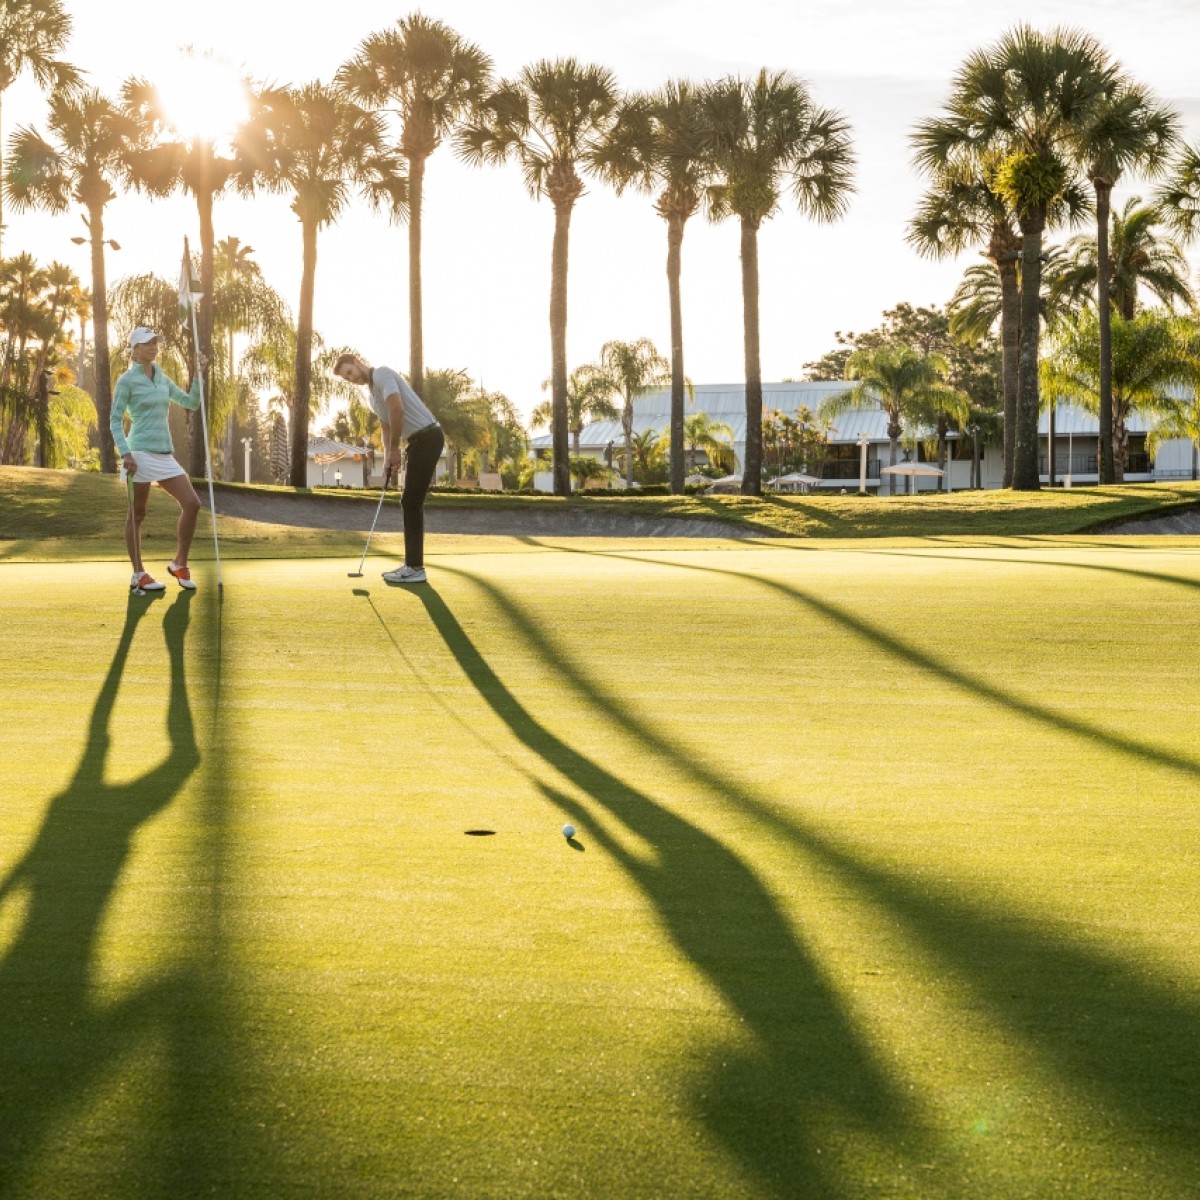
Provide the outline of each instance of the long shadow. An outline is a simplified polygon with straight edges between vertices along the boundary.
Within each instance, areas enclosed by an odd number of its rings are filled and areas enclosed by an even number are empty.
[[[21,1185],[23,1174],[44,1150],[59,1117],[82,1107],[92,1086],[164,1018],[164,1010],[176,1000],[182,981],[168,976],[143,986],[126,999],[110,1005],[97,1004],[93,993],[98,933],[139,829],[176,798],[200,762],[184,674],[184,643],[189,621],[189,593],[181,592],[162,619],[170,666],[167,726],[170,748],[161,762],[133,780],[115,785],[105,779],[111,744],[111,720],[134,635],[151,602],[131,596],[116,652],[92,711],[84,753],[67,788],[51,800],[43,823],[30,848],[0,885],[0,902],[24,902],[23,920],[0,966],[0,1196]]]
[[[489,665],[436,590],[423,587],[418,595],[467,679],[517,739],[584,794],[656,849],[655,862],[643,861],[589,820],[587,807],[557,787],[540,782],[543,792],[606,847],[650,900],[677,946],[716,988],[753,1037],[753,1048],[727,1046],[699,1104],[706,1120],[745,1167],[780,1196],[833,1199],[847,1194],[845,1183],[819,1145],[831,1124],[859,1130],[893,1152],[914,1154],[931,1149],[911,1106],[854,1028],[811,953],[800,943],[790,922],[754,872],[726,846],[560,739],[523,706]]]
[[[555,671],[581,697],[703,789],[747,812],[772,832],[793,843],[898,922],[913,942],[940,960],[951,977],[971,991],[1000,1025],[1018,1034],[1076,1084],[1098,1094],[1109,1109],[1120,1112],[1148,1145],[1167,1151],[1195,1180],[1200,1178],[1200,1004],[1185,989],[1046,926],[1040,926],[935,881],[916,882],[899,871],[881,866],[839,844],[791,811],[786,814],[737,779],[710,766],[629,717],[620,697],[567,661],[529,617],[493,585],[472,574],[443,566],[443,572],[457,574],[479,587],[530,646],[542,668]],[[720,572],[790,591],[775,582],[734,572]]]
[[[974,697],[1041,725],[1152,765],[1175,771],[1191,779],[1200,778],[1200,760],[1159,747],[1151,743],[1107,729],[1098,724],[1054,710],[1048,706],[1009,691],[972,674],[828,600],[762,575],[685,562],[630,555],[614,551],[578,550],[562,547],[561,552],[613,558],[646,564],[653,563],[666,569],[698,572],[745,581],[774,592],[803,607],[862,640],[905,667],[913,667]]]

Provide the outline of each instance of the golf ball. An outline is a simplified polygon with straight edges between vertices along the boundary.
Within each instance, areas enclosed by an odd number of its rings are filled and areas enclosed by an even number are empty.
[[[569,839],[575,836],[576,831],[574,826],[568,823],[563,826],[562,832],[564,837]]]

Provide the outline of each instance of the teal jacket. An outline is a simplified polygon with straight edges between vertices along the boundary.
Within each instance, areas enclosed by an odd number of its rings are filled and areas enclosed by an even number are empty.
[[[194,378],[190,393],[183,392],[168,378],[157,364],[153,364],[153,380],[148,378],[143,368],[135,364],[118,379],[112,403],[110,426],[115,445],[121,457],[132,451],[173,453],[173,445],[168,423],[169,406],[173,402],[194,411],[200,404],[200,376]],[[127,412],[132,420],[128,438],[124,434],[123,421]]]

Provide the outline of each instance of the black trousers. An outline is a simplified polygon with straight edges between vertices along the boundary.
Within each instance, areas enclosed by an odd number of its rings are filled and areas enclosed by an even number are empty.
[[[404,487],[401,500],[404,522],[405,564],[418,569],[424,565],[424,503],[435,474],[437,464],[445,444],[444,434],[440,426],[434,425],[417,432],[407,441],[407,461]]]

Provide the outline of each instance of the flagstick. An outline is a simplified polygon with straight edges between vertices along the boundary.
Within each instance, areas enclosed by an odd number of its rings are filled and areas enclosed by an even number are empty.
[[[223,584],[216,516],[210,451],[204,394],[205,394],[203,371],[199,370],[200,348],[195,307],[189,292],[189,306],[193,335],[195,359],[200,380],[200,408],[206,460],[206,474],[210,504],[210,508],[216,565],[218,593],[223,592]],[[187,241],[185,237],[185,255],[187,255]]]

